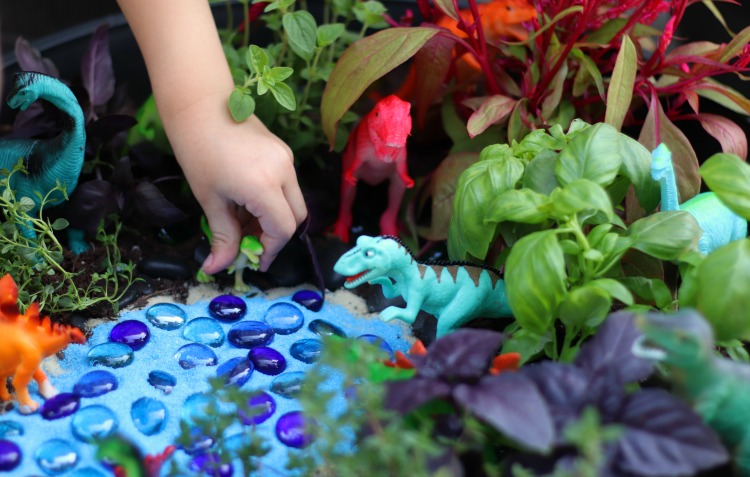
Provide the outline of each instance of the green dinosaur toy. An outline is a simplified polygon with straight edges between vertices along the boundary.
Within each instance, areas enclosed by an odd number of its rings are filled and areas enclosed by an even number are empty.
[[[661,362],[666,366],[675,385],[675,391],[691,403],[696,411],[716,432],[727,447],[735,453],[735,462],[741,476],[750,477],[750,366],[717,356],[713,349],[714,341],[712,328],[704,318],[694,310],[684,310],[672,315],[652,313],[639,317],[637,323],[644,336],[634,343],[633,352],[636,356]]]
[[[418,262],[400,240],[391,236],[359,236],[355,247],[339,258],[334,267],[334,271],[348,277],[344,286],[350,289],[366,282],[381,285],[385,298],[403,297],[406,302],[406,309],[392,306],[383,310],[379,316],[386,322],[397,318],[411,325],[421,309],[437,317],[437,338],[442,336],[475,318],[482,317],[492,318],[513,316],[507,302],[504,283],[497,270],[464,262]]]
[[[671,154],[666,145],[662,143],[652,153],[651,175],[653,179],[659,182],[661,189],[661,210],[665,211],[676,210],[688,211],[696,220],[703,231],[698,243],[700,252],[706,254],[734,240],[746,238],[748,230],[747,221],[736,214],[723,204],[715,193],[707,192],[699,194],[684,203],[680,204]]]
[[[75,96],[67,86],[56,78],[41,73],[31,72],[21,72],[14,75],[6,102],[11,108],[25,110],[33,103],[40,99],[48,101],[59,109],[63,116],[63,130],[58,136],[48,139],[17,138],[0,140],[0,168],[11,170],[22,157],[27,174],[13,174],[9,185],[16,193],[16,197],[29,197],[34,203],[34,207],[28,211],[29,216],[38,213],[41,206],[40,196],[44,197],[57,186],[58,182],[65,186],[67,194],[71,194],[76,187],[83,164],[86,141],[85,122],[82,110]],[[71,250],[78,254],[90,248],[82,238],[76,241],[74,237],[69,237]],[[66,200],[62,193],[56,191],[48,197],[47,205],[56,205]],[[21,234],[28,239],[36,240],[36,232],[27,224],[22,224]]]
[[[241,239],[239,252],[233,263],[228,269],[228,273],[234,273],[234,291],[241,294],[245,294],[250,292],[255,289],[243,281],[243,273],[246,268],[252,270],[258,270],[260,265],[260,256],[263,252],[263,247],[257,237],[249,235]],[[203,272],[203,270],[199,270],[196,275],[196,280],[200,283],[209,283],[214,281],[214,277]],[[212,234],[207,222],[205,216],[201,216],[201,228],[204,233],[210,242],[212,241]]]

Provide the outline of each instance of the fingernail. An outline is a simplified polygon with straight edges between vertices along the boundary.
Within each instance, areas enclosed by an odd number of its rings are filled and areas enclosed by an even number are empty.
[[[210,253],[203,263],[201,267],[203,269],[204,269],[211,266],[212,265],[214,260],[214,256],[213,253]]]

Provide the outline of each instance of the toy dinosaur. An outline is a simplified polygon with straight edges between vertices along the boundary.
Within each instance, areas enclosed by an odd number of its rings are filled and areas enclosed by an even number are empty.
[[[724,205],[715,193],[707,192],[699,194],[680,205],[677,186],[670,152],[666,145],[662,143],[652,153],[651,174],[653,179],[659,182],[661,190],[661,211],[678,210],[687,211],[695,218],[703,232],[698,243],[699,251],[704,254],[708,254],[717,248],[732,241],[747,237],[748,227],[747,222]]]
[[[71,194],[77,185],[83,163],[86,140],[84,115],[76,97],[66,85],[55,78],[41,73],[29,72],[21,72],[14,75],[7,101],[11,108],[24,110],[39,99],[48,101],[59,109],[63,116],[61,135],[48,139],[38,139],[20,138],[0,140],[0,168],[11,170],[22,157],[27,174],[14,174],[9,184],[18,197],[29,197],[34,203],[34,207],[28,211],[29,216],[39,212],[41,205],[39,194],[44,197],[60,183],[65,186],[67,194]],[[70,248],[77,254],[90,248],[83,240],[70,240]],[[56,205],[66,200],[62,193],[55,191],[49,196],[47,205]],[[36,240],[36,232],[27,224],[22,224],[21,234],[28,239]]]
[[[114,466],[114,471],[115,477],[157,477],[161,475],[161,470],[164,464],[175,451],[176,447],[172,445],[166,447],[161,453],[143,456],[135,444],[121,436],[112,436],[97,443],[97,459],[102,460]]]
[[[0,401],[8,401],[12,398],[5,385],[7,379],[11,378],[21,413],[33,413],[38,407],[38,403],[31,399],[28,389],[28,385],[32,378],[38,383],[40,394],[45,398],[50,398],[57,394],[57,390],[52,386],[44,372],[39,368],[42,360],[64,349],[71,343],[82,344],[86,342],[84,334],[77,328],[67,325],[53,324],[48,316],[40,320],[38,303],[30,305],[25,315],[20,313],[17,302],[18,298],[18,288],[11,276],[6,274],[0,281]]]
[[[382,234],[396,235],[398,231],[397,225],[398,213],[405,189],[413,187],[414,181],[408,176],[406,140],[411,131],[412,123],[410,112],[411,105],[395,96],[391,95],[379,100],[371,111],[357,124],[350,134],[348,143],[343,155],[343,163],[341,189],[341,200],[338,218],[333,227],[333,233],[345,242],[349,242],[349,232],[352,222],[351,210],[356,194],[357,179],[361,179],[371,185],[376,185],[390,178],[387,208],[380,218],[380,230]]]
[[[228,269],[228,273],[234,273],[234,289],[237,293],[244,294],[248,293],[254,289],[243,281],[243,273],[246,268],[252,270],[258,270],[260,266],[260,256],[263,252],[263,246],[255,236],[248,235],[241,239],[239,252],[233,263]],[[209,283],[214,281],[214,277],[203,272],[203,270],[199,270],[196,275],[196,280],[200,283]],[[212,241],[212,234],[207,222],[205,216],[201,216],[201,228],[204,233],[210,242]]]
[[[482,317],[492,318],[512,316],[507,302],[504,283],[495,269],[462,262],[417,262],[407,247],[398,239],[390,236],[369,237],[360,235],[355,247],[339,258],[334,267],[334,271],[348,277],[344,286],[350,289],[366,282],[381,285],[385,298],[403,297],[406,302],[406,308],[391,306],[381,312],[380,316],[383,321],[398,319],[410,324],[414,322],[420,309],[432,314],[437,318],[437,337],[442,336],[475,318]]]
[[[714,339],[711,327],[696,311],[684,310],[672,315],[650,313],[639,317],[637,323],[644,336],[633,344],[633,353],[637,356],[661,362],[669,371],[677,393],[689,401],[705,422],[715,430],[727,447],[735,452],[735,461],[741,476],[750,477],[750,378],[750,365],[717,356],[713,348]]]

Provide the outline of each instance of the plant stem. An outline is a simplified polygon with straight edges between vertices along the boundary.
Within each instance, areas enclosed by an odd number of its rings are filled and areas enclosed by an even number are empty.
[[[243,8],[243,21],[244,25],[243,36],[243,40],[242,45],[246,48],[249,44],[249,37],[250,33],[249,22],[249,0],[239,0]]]
[[[296,129],[299,125],[301,118],[304,113],[307,102],[309,98],[309,93],[317,71],[317,65],[323,50],[322,48],[317,48],[312,62],[308,67],[308,75],[303,94],[302,100],[298,106],[292,128]]]

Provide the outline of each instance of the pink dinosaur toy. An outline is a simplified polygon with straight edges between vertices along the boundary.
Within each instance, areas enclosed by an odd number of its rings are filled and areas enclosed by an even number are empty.
[[[380,220],[380,232],[385,235],[398,235],[397,222],[400,205],[406,189],[413,187],[414,182],[408,175],[406,142],[412,127],[410,112],[411,105],[393,94],[380,100],[352,131],[343,156],[343,163],[340,208],[338,218],[333,227],[333,233],[345,242],[349,242],[349,232],[352,222],[351,210],[356,194],[356,183],[359,178],[371,185],[376,185],[390,178],[388,205]]]

